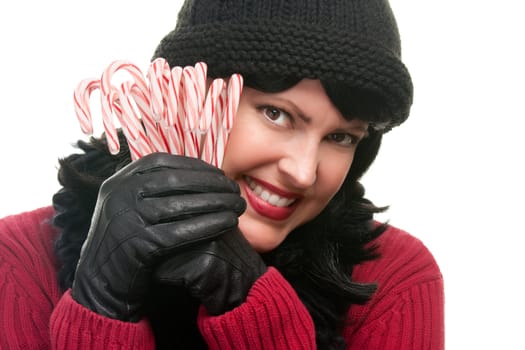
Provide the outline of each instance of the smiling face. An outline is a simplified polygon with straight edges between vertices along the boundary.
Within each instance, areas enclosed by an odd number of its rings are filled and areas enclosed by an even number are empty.
[[[368,123],[356,119],[347,121],[329,99],[319,80],[303,80],[290,89],[276,93],[265,93],[248,87],[244,88],[233,128],[229,137],[222,167],[226,174],[240,185],[242,197],[247,200],[247,209],[240,219],[239,227],[252,246],[259,252],[269,251],[277,247],[293,229],[311,220],[321,212],[343,183],[352,163],[357,143],[367,135]]]

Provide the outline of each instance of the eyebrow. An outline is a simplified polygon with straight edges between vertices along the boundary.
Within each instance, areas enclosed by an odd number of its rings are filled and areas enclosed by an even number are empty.
[[[358,126],[356,127],[351,127],[351,128],[356,130],[362,132],[363,134],[362,138],[366,138],[370,135],[367,127],[362,126]]]
[[[352,129],[363,132],[364,134],[365,132],[365,136],[368,136],[368,127],[362,126],[363,125],[360,125],[356,126],[349,126],[350,129]]]
[[[279,97],[274,97],[282,102],[288,104],[293,108],[295,114],[304,122],[308,124],[310,124],[312,120],[312,118],[302,113],[301,109],[292,101],[288,99]]]
[[[273,97],[277,99],[283,103],[287,104],[293,109],[295,114],[304,122],[307,124],[311,124],[312,118],[302,113],[301,109],[292,101],[286,98],[284,98],[277,96]],[[360,120],[358,119],[349,120],[343,117],[348,125],[340,129],[342,130],[349,129],[364,133],[363,138],[369,137],[368,127],[361,125],[350,125],[353,120]]]

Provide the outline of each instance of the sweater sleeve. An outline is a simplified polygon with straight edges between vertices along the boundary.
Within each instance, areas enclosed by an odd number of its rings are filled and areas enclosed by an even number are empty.
[[[52,251],[52,232],[49,224],[42,222],[51,216],[52,211],[43,209],[32,212],[9,216],[0,221],[0,328],[1,332],[0,341],[0,349],[50,349],[48,326],[49,317],[60,295],[59,289],[56,281],[54,261]]]
[[[350,309],[348,325],[344,331],[349,350],[370,350],[374,349],[391,350],[444,350],[444,303],[443,280],[439,267],[428,249],[417,239],[400,230],[390,228],[379,241],[381,258],[364,264],[355,271],[354,278],[359,281],[378,282],[378,290],[369,303],[361,306],[354,306]]]
[[[211,316],[206,313],[205,309],[201,307],[198,319],[199,329],[210,349],[215,350],[224,349],[222,350],[234,349],[238,350],[247,349],[253,350],[260,349],[315,349],[315,331],[313,321],[310,315],[291,286],[275,268],[270,267],[266,273],[256,282],[250,291],[245,303],[223,315]]]
[[[93,349],[138,349],[145,350],[154,349],[154,339],[147,320],[134,324],[105,318],[90,311],[74,301],[69,292],[62,293],[58,285],[56,274],[57,267],[52,247],[56,233],[49,222],[53,214],[52,208],[43,208],[34,211],[6,217],[0,221],[0,350],[9,349],[66,349],[70,350]]]
[[[110,319],[97,314],[77,303],[71,296],[69,289],[62,297],[52,313],[50,323],[50,329],[52,349],[61,349],[65,350],[74,349],[96,349],[119,350],[131,349],[138,350],[151,350],[155,349],[155,341],[148,322],[145,319],[137,323],[133,323]]]

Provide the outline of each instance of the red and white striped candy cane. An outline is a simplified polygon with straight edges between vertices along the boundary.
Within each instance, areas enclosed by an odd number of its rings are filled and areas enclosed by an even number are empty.
[[[236,115],[243,86],[243,77],[239,74],[233,74],[229,80],[228,86],[226,107],[226,111],[225,115],[223,119],[223,125],[228,132],[230,131],[233,126],[234,117]]]
[[[117,133],[113,121],[113,116],[114,112],[113,110],[114,100],[118,98],[118,94],[115,90],[111,83],[111,80],[113,76],[118,70],[123,69],[131,74],[136,83],[143,89],[147,90],[147,86],[140,70],[137,66],[128,61],[118,60],[120,61],[115,61],[110,64],[103,73],[100,81],[101,99],[103,122],[106,132],[109,136],[108,145],[111,153],[116,154],[120,148],[118,141]]]
[[[149,75],[151,84],[155,84],[155,89],[150,88],[152,105],[152,109],[156,108],[158,112],[154,113],[154,117],[157,123],[157,128],[166,147],[166,152],[173,154],[183,154],[183,140],[180,136],[180,134],[174,127],[172,123],[176,120],[176,116],[178,107],[178,98],[175,94],[173,75],[167,62],[163,58],[158,58],[153,63],[149,71]]]
[[[219,103],[219,98],[226,85],[224,79],[215,79],[211,84],[209,88],[199,122],[199,127],[201,150],[200,158],[208,163],[213,164],[215,159],[214,154],[215,137],[218,127],[218,123],[221,119],[218,114],[220,110]]]
[[[195,70],[193,66],[188,66],[183,69],[182,76],[182,87],[181,91],[182,95],[181,99],[185,117],[184,118],[184,126],[185,136],[184,143],[185,155],[198,158],[199,154],[199,148],[198,139],[195,133],[198,125],[198,119],[200,115],[199,96]]]
[[[131,89],[130,93],[141,113],[141,118],[146,134],[150,141],[153,152],[168,152],[168,147],[165,141],[163,134],[160,130],[160,127],[153,116],[151,109],[151,107],[149,95],[145,94],[143,90],[139,88],[139,86],[135,84],[130,84]]]
[[[227,85],[222,79],[216,79],[211,83],[206,96],[206,85],[207,65],[203,62],[199,62],[194,66],[170,68],[164,59],[158,58],[151,63],[146,80],[138,67],[128,61],[121,60],[112,62],[104,71],[100,80],[94,79],[84,79],[76,88],[74,94],[75,112],[83,132],[90,135],[93,129],[89,99],[93,90],[99,88],[101,92],[100,97],[104,129],[108,142],[108,147],[114,155],[120,148],[113,117],[117,117],[129,145],[132,158],[137,159],[152,152],[167,152],[201,158],[217,166],[222,164],[226,142],[237,110],[243,82],[241,76],[237,74],[231,76]],[[118,89],[110,83],[114,75],[119,69],[131,74],[132,80],[123,82]]]
[[[77,86],[74,91],[74,106],[76,115],[83,133],[89,136],[93,135],[93,126],[90,105],[90,96],[93,91],[100,88],[100,80],[95,78],[89,78],[81,81]]]
[[[139,146],[125,125],[125,121],[123,121],[123,114],[125,113],[123,110],[120,98],[116,96],[121,94],[121,91],[116,90],[112,97],[113,103],[113,108],[112,110],[114,115],[116,115],[119,121],[123,125],[122,129],[126,139],[132,160],[135,160],[141,157],[142,155],[141,151],[139,150]]]
[[[203,62],[197,62],[195,66],[194,73],[194,79],[196,84],[199,112],[203,107],[206,96],[207,78],[206,79],[207,73],[207,65]]]
[[[121,112],[118,106],[118,90],[114,88],[109,88],[104,95],[101,96],[102,119],[107,141],[108,141],[108,148],[111,154],[117,154],[120,150],[120,146],[118,138],[117,130],[114,123],[113,119],[117,114]]]
[[[226,139],[228,135],[225,131],[223,124],[223,119],[225,115],[226,111],[227,91],[227,86],[225,86],[218,98],[216,117],[212,120],[212,127],[215,123],[215,130],[211,130],[216,134],[214,135],[213,164],[217,167],[221,167],[224,155],[225,147],[226,143]]]
[[[221,97],[221,103],[224,109],[217,133],[216,138],[215,152],[216,164],[217,167],[222,167],[222,163],[223,161],[229,134],[233,125],[233,121],[236,114],[242,91],[243,81],[242,77],[238,74],[233,74],[229,80],[225,95],[224,92]]]
[[[181,86],[182,84],[182,79],[183,67],[174,67],[171,71],[171,79],[168,86],[168,105],[167,124],[174,129],[178,139],[179,145],[177,154],[184,155],[184,150],[185,135],[184,130],[184,109],[182,100],[184,96]]]
[[[128,140],[131,138],[132,143],[137,150],[139,154],[143,156],[152,153],[154,149],[151,139],[147,136],[139,114],[142,113],[141,109],[138,105],[134,107],[136,99],[132,98],[135,94],[133,91],[135,83],[128,81],[122,83],[119,93],[119,101],[122,111],[121,116],[119,121]],[[139,113],[137,113],[136,109],[138,109]]]
[[[168,148],[161,131],[160,131],[152,111],[149,87],[142,73],[138,67],[128,61],[123,60],[119,60],[111,63],[102,74],[101,81],[101,96],[103,96],[108,88],[111,87],[111,80],[116,72],[120,70],[123,70],[129,73],[132,77],[133,84],[125,86],[131,87],[128,90],[139,108],[147,135],[151,141],[150,143],[153,147],[152,151],[168,152]]]
[[[171,70],[166,60],[162,58],[156,58],[150,65],[148,71],[149,89],[152,113],[155,120],[158,121],[165,117],[166,109],[166,97],[165,93],[168,89],[169,79],[171,79]]]
[[[167,90],[162,94],[166,95],[165,102],[166,103],[164,117],[161,121],[161,127],[165,130],[167,135],[171,153],[182,155],[184,154],[184,133],[182,119],[182,107],[180,102],[181,94],[181,81],[183,68],[179,67],[175,67],[169,71]]]
[[[182,84],[183,91],[184,95],[183,101],[183,105],[185,113],[186,121],[192,131],[196,129],[198,124],[198,118],[200,114],[200,110],[202,102],[200,100],[200,96],[198,84],[196,76],[195,68],[191,66],[188,66],[183,69]]]

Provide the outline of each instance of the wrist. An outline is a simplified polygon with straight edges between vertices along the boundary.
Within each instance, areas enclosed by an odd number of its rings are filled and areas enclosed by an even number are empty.
[[[131,307],[130,303],[125,303],[119,298],[114,297],[110,292],[100,287],[99,289],[93,286],[97,284],[97,280],[91,280],[90,283],[83,283],[83,278],[75,278],[71,291],[71,296],[74,301],[95,313],[102,316],[116,320],[137,323],[140,319],[140,315],[136,307]],[[104,293],[100,293],[99,290],[104,290]]]

